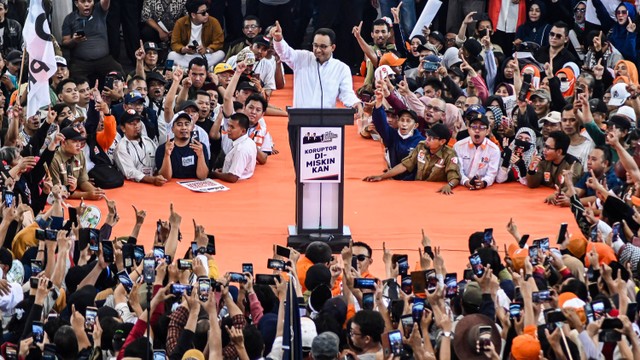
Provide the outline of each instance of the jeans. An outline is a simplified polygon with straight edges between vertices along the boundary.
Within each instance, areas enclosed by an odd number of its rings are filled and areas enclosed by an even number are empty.
[[[411,33],[416,24],[417,19],[416,14],[415,0],[402,0],[402,6],[400,10],[400,23],[404,32],[407,38]],[[401,0],[379,0],[380,8],[382,16],[386,16],[393,20],[393,16],[391,13],[391,7],[397,7],[400,1]]]

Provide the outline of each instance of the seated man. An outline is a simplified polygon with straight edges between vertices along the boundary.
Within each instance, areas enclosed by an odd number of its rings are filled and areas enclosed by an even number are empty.
[[[84,153],[82,149],[86,138],[73,127],[69,126],[61,130],[65,138],[56,152],[49,168],[51,175],[53,184],[61,184],[67,187],[71,198],[80,199],[80,198],[96,200],[100,199],[104,196],[104,192],[101,188],[95,187],[89,180]]]
[[[258,17],[252,15],[248,15],[244,17],[243,32],[243,37],[231,42],[229,45],[229,48],[225,57],[225,61],[231,57],[238,54],[242,49],[248,46],[251,46],[253,39],[261,33],[262,29],[260,25],[260,21]]]
[[[190,138],[195,125],[188,113],[180,113],[173,122],[171,128],[174,135],[174,138],[157,147],[155,155],[155,163],[158,174],[163,176],[167,180],[174,178],[192,178],[205,179],[209,171],[207,164],[208,160],[209,150],[200,141]]]
[[[594,175],[599,182],[606,179],[607,188],[617,193],[624,185],[623,181],[617,177],[611,162],[612,155],[609,147],[599,146],[592,150],[587,159],[587,170],[575,185],[576,193],[583,205],[587,205],[592,202],[595,202],[596,194],[594,190],[586,185],[588,178]]]
[[[460,171],[456,154],[453,149],[446,145],[451,137],[451,133],[445,125],[441,124],[436,124],[427,130],[427,139],[419,143],[415,149],[397,165],[388,171],[380,175],[366,177],[364,181],[379,181],[393,177],[406,172],[412,172],[417,169],[414,180],[436,181],[439,182],[445,181],[449,182],[437,191],[446,194],[451,194],[451,190],[460,183]]]
[[[124,135],[118,144],[114,155],[116,164],[125,177],[129,180],[153,184],[157,186],[162,186],[167,180],[160,174],[154,176],[153,171],[155,164],[156,145],[149,137],[142,135],[142,130],[141,115],[129,108],[121,117],[121,129]]]
[[[233,148],[226,154],[223,167],[222,169],[217,169],[211,172],[210,177],[214,179],[219,179],[226,182],[234,183],[242,179],[249,179],[253,174],[256,166],[257,148],[256,144],[248,137],[247,132],[250,124],[249,119],[245,114],[236,113],[231,115],[226,125],[227,133],[228,138],[233,141]]]
[[[58,101],[68,106],[71,110],[74,118],[81,117],[86,117],[86,110],[78,105],[80,98],[79,94],[75,80],[70,79],[66,79],[59,82],[56,88],[56,93],[58,97]]]
[[[483,189],[493,184],[496,178],[501,162],[501,153],[499,147],[488,139],[489,131],[489,121],[485,114],[478,112],[474,112],[465,116],[469,122],[469,137],[459,141],[454,145],[454,149],[457,155],[460,168],[461,182],[463,185],[471,190],[476,190]]]
[[[187,15],[179,19],[176,23],[172,32],[171,47],[171,51],[168,56],[168,60],[174,60],[175,64],[183,67],[187,67],[192,59],[198,57],[205,57],[209,66],[213,66],[222,61],[225,55],[222,49],[224,42],[224,33],[217,19],[208,15],[208,8],[206,0],[194,0],[186,3]]]
[[[563,171],[570,169],[574,175],[573,180],[574,185],[579,180],[583,172],[583,167],[579,160],[566,152],[570,144],[570,139],[566,134],[561,131],[553,131],[545,141],[543,153],[544,159],[536,155],[530,164],[527,174],[527,185],[531,188],[536,188],[542,185],[552,188],[556,186],[563,186]],[[545,202],[557,205],[555,193],[546,198]]]

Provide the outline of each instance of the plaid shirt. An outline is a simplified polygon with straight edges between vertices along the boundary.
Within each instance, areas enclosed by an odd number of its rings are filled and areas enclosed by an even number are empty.
[[[238,354],[236,349],[233,343],[229,343],[223,350],[223,355],[225,360],[234,360],[238,358]],[[232,327],[242,330],[246,325],[246,320],[244,315],[240,314],[232,317]]]
[[[178,343],[179,338],[187,322],[189,315],[189,311],[186,307],[180,306],[170,316],[170,320],[167,332],[166,349],[166,354],[172,354]]]

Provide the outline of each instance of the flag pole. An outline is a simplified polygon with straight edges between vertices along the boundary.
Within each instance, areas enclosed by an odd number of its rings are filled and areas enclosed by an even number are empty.
[[[23,49],[23,55],[21,60],[21,64],[18,81],[17,85],[17,89],[18,93],[16,101],[18,101],[19,102],[22,95],[21,88],[21,81],[22,79],[24,66],[26,55],[28,55],[27,51],[25,46]]]

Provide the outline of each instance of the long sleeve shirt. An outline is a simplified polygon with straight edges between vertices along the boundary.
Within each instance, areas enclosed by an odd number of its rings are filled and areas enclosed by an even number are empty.
[[[124,136],[117,146],[114,156],[117,167],[127,179],[139,182],[146,176],[152,176],[155,163],[156,144],[150,138],[143,136],[138,140],[131,140]]]
[[[337,98],[346,106],[351,107],[360,101],[354,93],[351,73],[347,65],[333,57],[321,64],[317,60],[314,54],[307,50],[294,50],[284,40],[274,42],[274,49],[280,57],[294,72],[294,108],[335,108]]]
[[[477,146],[473,143],[470,136],[454,144],[454,149],[457,155],[461,178],[460,183],[463,184],[475,176],[480,180],[485,181],[488,187],[493,184],[497,176],[501,160],[501,155],[499,147],[487,138],[485,138],[482,144]]]
[[[181,334],[187,322],[189,315],[189,310],[183,306],[179,306],[170,316],[170,321],[168,327],[166,343],[166,350],[167,354],[173,354],[176,347]]]

